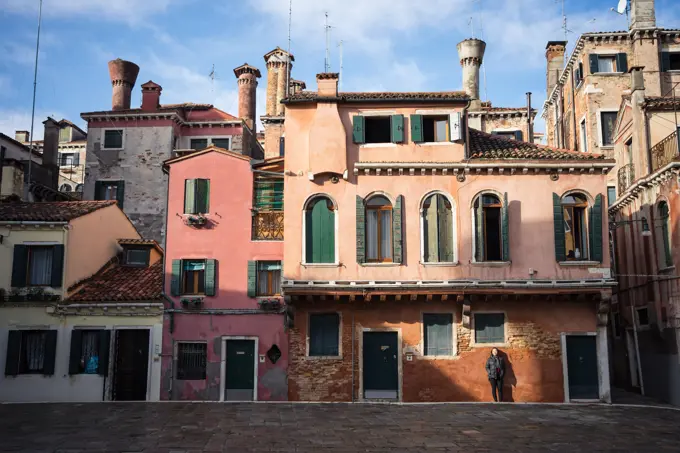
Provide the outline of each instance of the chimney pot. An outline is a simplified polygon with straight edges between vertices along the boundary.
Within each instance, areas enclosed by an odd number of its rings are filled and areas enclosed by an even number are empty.
[[[339,73],[320,73],[316,76],[318,87],[318,96],[323,97],[338,97],[338,91]]]
[[[42,165],[49,171],[49,184],[46,184],[52,189],[57,190],[58,186],[59,171],[58,162],[58,151],[60,127],[59,123],[52,118],[48,117],[46,121],[43,122],[44,126]]]
[[[634,66],[630,68],[629,72],[631,75],[631,92],[634,92],[640,90],[644,91],[645,90],[643,70],[645,68],[642,66]]]
[[[234,73],[237,79],[238,89],[238,114],[240,118],[244,119],[249,128],[256,133],[256,89],[258,85],[257,79],[261,77],[260,70],[246,63],[234,69]]]
[[[655,9],[655,5],[654,0],[630,0],[630,12],[631,18],[630,25],[630,29],[651,28],[656,28]]]
[[[112,98],[112,110],[125,110],[130,109],[131,97],[131,93],[137,78],[139,71],[139,66],[133,63],[119,58],[108,63],[110,77],[113,89]]]
[[[141,107],[143,111],[148,111],[150,112],[158,110],[160,106],[160,98],[162,87],[150,80],[150,81],[142,85],[141,84],[142,92],[142,105]]]
[[[559,75],[564,66],[564,58],[566,50],[567,41],[549,41],[546,46],[546,59],[547,63],[546,82],[547,96],[549,96],[557,83]]]

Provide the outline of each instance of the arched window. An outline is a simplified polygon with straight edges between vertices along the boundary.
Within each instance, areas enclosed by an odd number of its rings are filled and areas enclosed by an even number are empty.
[[[392,262],[393,252],[392,229],[392,203],[384,196],[380,195],[376,195],[367,200],[366,205],[366,257],[368,262]]]
[[[658,224],[660,234],[659,245],[660,249],[659,254],[661,267],[669,267],[673,265],[673,261],[671,253],[669,220],[670,220],[668,203],[662,200],[657,207],[658,219],[656,223]]]
[[[475,261],[479,262],[490,261],[509,261],[509,244],[508,225],[507,202],[507,193],[502,201],[498,195],[491,193],[482,193],[475,198],[473,205],[473,221],[475,234],[474,251]]]
[[[63,192],[71,192],[72,190],[72,189],[71,185],[65,183],[60,186],[60,191]]]
[[[75,190],[77,192],[83,192],[83,184],[77,184]]]
[[[434,193],[426,197],[422,206],[423,262],[432,263],[454,262],[453,209],[450,200],[442,194],[438,193]]]
[[[318,196],[309,201],[305,209],[305,262],[310,264],[323,263],[335,263],[335,207],[332,201],[326,196]]]
[[[602,261],[603,257],[602,217],[603,205],[603,197],[600,193],[595,197],[595,201],[592,205],[588,197],[583,192],[570,192],[560,197],[553,193],[554,208],[555,248],[557,261]]]

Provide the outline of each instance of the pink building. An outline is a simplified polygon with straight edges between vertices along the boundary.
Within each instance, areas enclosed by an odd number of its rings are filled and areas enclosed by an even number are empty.
[[[165,292],[169,297],[164,324],[161,398],[175,400],[287,400],[288,339],[285,331],[280,287],[283,250],[283,215],[282,158],[272,159],[252,165],[248,156],[215,147],[209,147],[203,150],[165,161],[164,170],[169,176],[167,218],[167,251],[165,265]]]

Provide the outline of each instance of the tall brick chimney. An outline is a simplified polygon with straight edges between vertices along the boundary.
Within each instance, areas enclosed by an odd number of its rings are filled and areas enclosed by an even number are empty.
[[[339,73],[320,73],[316,75],[318,87],[318,95],[321,97],[337,97],[338,95]]]
[[[481,106],[479,91],[479,71],[482,64],[486,45],[484,41],[474,38],[470,38],[458,43],[457,49],[461,65],[463,69],[463,89],[471,99],[470,110],[478,110]]]
[[[113,86],[112,99],[112,110],[125,110],[130,108],[131,98],[131,91],[135,84],[139,71],[139,66],[133,63],[119,58],[108,63],[110,78]]]
[[[234,69],[234,73],[237,78],[238,90],[238,114],[255,133],[256,130],[256,90],[258,83],[257,79],[261,77],[260,70],[246,63]]]
[[[547,63],[546,78],[546,87],[547,91],[546,95],[549,96],[557,83],[559,78],[560,73],[564,67],[564,60],[567,42],[568,41],[549,41],[546,46],[546,59]]]
[[[52,118],[48,117],[46,121],[43,122],[44,126],[43,151],[42,164],[50,173],[49,187],[50,187],[56,190],[58,187],[59,169],[58,162],[58,151],[60,127],[59,123]]]
[[[284,116],[284,106],[280,102],[286,95],[286,82],[290,80],[290,72],[292,68],[292,62],[295,60],[293,55],[278,47],[264,56],[268,73],[267,80],[266,116]]]
[[[654,0],[630,0],[630,15],[631,13],[630,29],[649,28],[656,28],[655,9]]]
[[[142,101],[141,110],[150,112],[155,111],[160,107],[160,98],[162,87],[152,81],[150,81],[140,86],[142,87]]]

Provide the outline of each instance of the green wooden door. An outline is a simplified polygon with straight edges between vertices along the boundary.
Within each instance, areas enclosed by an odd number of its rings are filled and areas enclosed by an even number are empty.
[[[322,198],[315,201],[312,207],[306,211],[306,263],[335,263],[335,227],[334,212],[330,200]]]
[[[567,359],[569,391],[569,396],[571,400],[578,399],[599,399],[599,393],[596,344],[596,336],[578,335],[570,335],[566,337]]]
[[[364,397],[371,399],[398,399],[398,332],[364,332],[363,337],[363,383]]]
[[[250,401],[254,400],[255,364],[255,344],[254,340],[226,340],[226,347],[225,400],[234,401]]]

